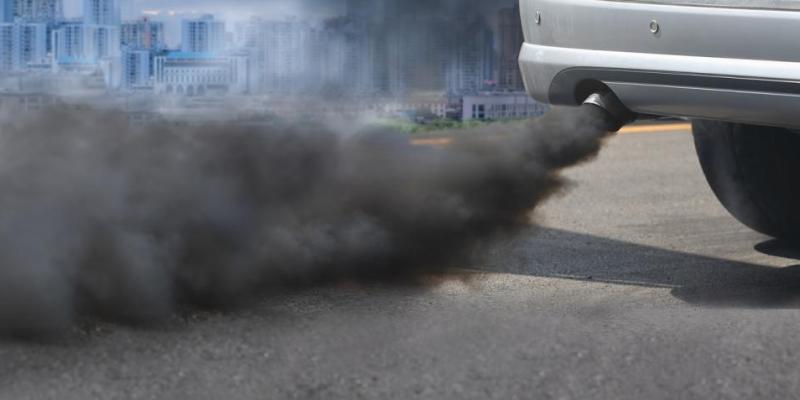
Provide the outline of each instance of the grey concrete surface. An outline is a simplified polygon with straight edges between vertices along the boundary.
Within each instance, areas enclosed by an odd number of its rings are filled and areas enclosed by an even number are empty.
[[[229,311],[188,313],[162,325],[145,329],[88,323],[64,341],[49,344],[0,342],[0,399],[347,399],[370,398],[405,399],[569,399],[792,398],[799,392],[800,341],[796,334],[800,321],[800,251],[746,230],[725,213],[704,183],[688,132],[628,134],[613,139],[597,161],[567,172],[573,187],[545,205],[534,218],[543,226],[488,250],[486,262],[476,270],[427,288],[344,285],[266,297],[250,307]]]

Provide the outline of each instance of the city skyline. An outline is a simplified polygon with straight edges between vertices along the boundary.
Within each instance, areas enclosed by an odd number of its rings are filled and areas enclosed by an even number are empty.
[[[344,9],[344,1],[316,0],[226,0],[222,5],[218,0],[122,0],[121,6],[123,18],[134,18],[142,12],[154,13],[159,12],[166,14],[173,12],[186,14],[199,13],[207,13],[214,14],[226,19],[239,19],[235,16],[243,19],[253,15],[282,17],[291,16],[308,16],[319,18],[335,15]],[[64,0],[64,13],[69,18],[81,17],[83,13],[82,0]]]
[[[271,19],[299,18],[319,25],[327,18],[344,15],[353,0],[226,0],[222,2],[215,0],[119,0],[122,20],[131,20],[145,16],[165,23],[165,40],[171,47],[180,45],[180,27],[184,18],[196,18],[206,14],[212,14],[231,25],[238,21],[243,21],[253,17],[261,17]],[[493,11],[514,4],[513,0],[494,1],[489,4],[479,0],[440,0],[431,2],[420,0],[367,0],[367,4],[380,3],[396,3],[395,7],[420,8],[420,12],[437,13],[465,10],[472,10],[477,13],[488,10]],[[63,13],[66,18],[75,19],[83,17],[84,0],[61,0],[63,4]],[[430,4],[443,4],[447,7],[432,9]]]
[[[474,5],[477,0],[341,0],[337,11],[319,20],[307,15],[289,18],[272,14],[231,21],[203,8],[184,13],[158,13],[153,10],[135,18],[122,16],[132,3],[121,0],[80,0],[82,16],[62,18],[60,0],[0,0],[10,11],[0,26],[0,73],[49,76],[52,82],[78,80],[85,83],[75,87],[91,87],[110,95],[151,97],[186,104],[237,96],[314,101],[343,100],[361,102],[365,99],[406,99],[424,114],[443,118],[456,115],[466,118],[516,117],[540,111],[525,95],[516,56],[523,40],[518,6],[501,8],[499,3]],[[266,5],[277,5],[283,0],[274,0]],[[31,10],[60,10],[40,13]]]

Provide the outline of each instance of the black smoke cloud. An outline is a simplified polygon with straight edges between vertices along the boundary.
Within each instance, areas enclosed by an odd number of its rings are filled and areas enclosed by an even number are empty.
[[[131,128],[124,114],[86,110],[53,110],[4,126],[0,134],[0,327],[5,334],[58,333],[71,326],[79,315],[145,323],[166,317],[182,306],[230,304],[253,294],[340,279],[374,279],[418,276],[471,265],[481,244],[513,233],[528,225],[530,211],[563,185],[558,171],[596,154],[606,131],[599,108],[555,110],[540,120],[503,124],[458,133],[453,144],[439,148],[413,146],[405,135],[373,128],[345,135],[320,125],[276,124],[267,128],[219,125],[199,128],[166,126]]]

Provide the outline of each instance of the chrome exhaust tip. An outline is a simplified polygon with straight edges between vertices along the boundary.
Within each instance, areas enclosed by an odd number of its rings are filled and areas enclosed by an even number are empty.
[[[612,91],[593,93],[584,100],[583,105],[588,105],[600,108],[605,112],[609,132],[616,132],[624,126],[635,120],[637,116],[625,106]]]

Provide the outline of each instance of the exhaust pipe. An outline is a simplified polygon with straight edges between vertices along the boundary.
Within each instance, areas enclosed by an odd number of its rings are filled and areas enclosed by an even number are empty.
[[[637,116],[625,106],[613,92],[608,91],[594,93],[587,97],[583,104],[585,106],[596,107],[600,109],[604,112],[604,121],[609,132],[617,132],[625,125],[635,120]]]

